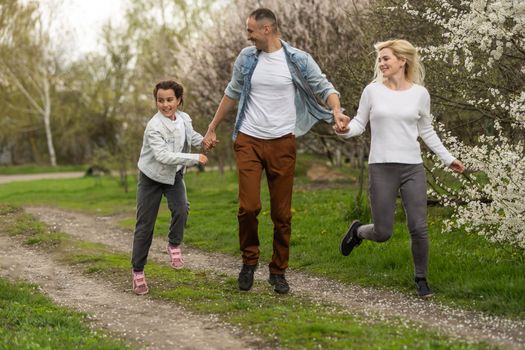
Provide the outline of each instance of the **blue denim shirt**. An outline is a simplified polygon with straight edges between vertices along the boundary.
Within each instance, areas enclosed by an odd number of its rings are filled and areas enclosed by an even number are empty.
[[[296,124],[294,132],[296,136],[301,136],[308,132],[318,121],[333,122],[332,111],[320,105],[316,99],[316,94],[324,103],[332,93],[340,94],[321,71],[318,65],[309,54],[293,47],[281,40],[295,89]],[[251,88],[251,79],[257,63],[260,51],[254,45],[243,49],[238,56],[234,64],[232,78],[225,90],[225,94],[232,99],[240,100],[233,134],[234,141],[245,118],[245,111]]]

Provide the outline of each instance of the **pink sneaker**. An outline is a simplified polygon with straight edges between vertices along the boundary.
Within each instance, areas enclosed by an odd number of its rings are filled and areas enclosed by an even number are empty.
[[[171,266],[175,269],[179,269],[183,268],[184,264],[184,261],[182,257],[182,253],[180,247],[181,246],[172,246],[168,243],[167,250],[168,254],[170,257]]]
[[[139,295],[143,295],[148,293],[149,291],[145,278],[144,271],[136,272],[132,270],[133,284],[133,290],[135,294]]]

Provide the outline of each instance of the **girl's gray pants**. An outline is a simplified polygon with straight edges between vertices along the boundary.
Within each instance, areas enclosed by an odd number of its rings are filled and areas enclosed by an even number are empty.
[[[182,171],[176,173],[174,185],[160,183],[149,178],[140,171],[137,194],[137,216],[132,253],[132,265],[134,270],[138,271],[143,269],[147,261],[148,254],[153,238],[153,233],[161,201],[163,194],[167,199],[168,207],[171,212],[171,222],[168,237],[169,243],[173,245],[180,245],[182,241],[189,210],[189,204],[187,200],[186,188],[184,183]]]

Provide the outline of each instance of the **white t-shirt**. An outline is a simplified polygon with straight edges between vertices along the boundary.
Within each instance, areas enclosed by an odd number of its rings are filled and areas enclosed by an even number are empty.
[[[175,139],[174,147],[174,151],[175,153],[182,152],[184,145],[184,144],[186,137],[185,127],[181,117],[177,116],[178,117],[174,120],[170,120],[174,127],[173,135]],[[177,167],[176,171],[177,171],[181,170],[183,166],[181,165],[177,165]],[[191,156],[195,157],[195,154]]]
[[[349,125],[350,131],[340,135],[347,138],[359,135],[364,132],[366,125],[370,120],[371,138],[371,145],[369,157],[369,164],[378,163],[393,163],[416,164],[422,163],[420,146],[418,140],[418,135],[432,151],[439,156],[446,166],[450,165],[455,158],[448,151],[444,146],[433,128],[430,112],[430,96],[426,88],[415,83],[407,90],[394,90],[390,89],[382,83],[374,82],[365,87],[362,93],[357,114],[351,121]]]
[[[263,51],[259,54],[258,62],[253,73],[251,80],[251,88],[245,111],[245,117],[240,128],[240,132],[257,138],[266,139],[274,139],[294,132],[295,128],[296,115],[295,102],[295,90],[291,75],[286,60],[284,49],[282,48],[269,54]]]

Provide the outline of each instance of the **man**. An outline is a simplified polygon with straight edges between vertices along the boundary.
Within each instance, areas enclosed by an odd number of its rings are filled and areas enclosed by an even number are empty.
[[[291,229],[291,204],[296,153],[295,136],[304,135],[319,119],[330,123],[334,118],[338,129],[344,130],[350,119],[342,113],[338,93],[326,78],[310,55],[293,47],[281,40],[276,17],[270,9],[260,8],[251,13],[246,22],[247,38],[255,45],[242,50],[235,61],[232,77],[203,141],[206,148],[212,148],[217,142],[215,130],[227,114],[239,103],[233,135],[239,182],[239,207],[238,216],[240,248],[242,252],[243,264],[238,280],[240,290],[247,291],[251,289],[259,257],[258,216],[261,209],[260,192],[260,182],[263,169],[266,173],[270,195],[271,217],[274,225],[273,254],[269,267],[270,273],[269,282],[277,293],[288,293],[289,287],[284,275],[288,266]],[[319,105],[315,95],[325,102],[331,110]]]

